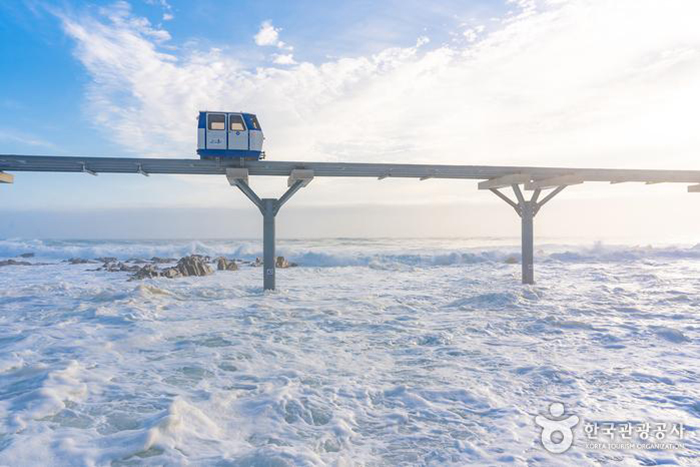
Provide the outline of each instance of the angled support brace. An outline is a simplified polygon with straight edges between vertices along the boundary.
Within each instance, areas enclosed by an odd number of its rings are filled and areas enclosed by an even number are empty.
[[[286,192],[276,201],[275,205],[274,214],[276,215],[284,204],[298,191],[303,187],[306,186],[303,181],[296,181],[292,186],[288,188]]]
[[[491,188],[490,191],[500,198],[512,207],[513,207],[517,214],[520,215],[520,208],[519,204],[514,202],[499,190],[500,189],[495,188]]]
[[[271,198],[261,199],[248,184],[248,169],[227,169],[227,177],[230,184],[237,187],[258,208],[263,216],[263,282],[264,290],[275,290],[276,267],[275,244],[275,218],[282,206],[298,191],[303,187],[308,185],[313,178],[313,171],[292,171],[289,181],[289,188],[279,199]]]
[[[98,176],[98,173],[88,168],[86,164],[84,162],[82,165],[82,172],[94,176]]]
[[[537,204],[535,210],[535,214],[537,214],[541,208],[543,206],[558,194],[565,189],[568,185],[561,185],[548,194],[544,199],[538,203]]]
[[[264,208],[264,204],[262,199],[258,197],[258,196],[250,187],[246,182],[242,180],[237,180],[234,184],[245,196],[249,198],[258,209],[263,212]]]
[[[538,201],[542,191],[542,188],[535,186],[531,197],[528,201],[524,195],[515,177],[507,179],[504,178],[500,180],[495,180],[484,186],[514,209],[521,219],[521,248],[522,284],[534,284],[534,218],[544,204],[548,202],[563,190],[568,185],[560,185],[540,201]],[[500,187],[506,180],[515,182],[510,185],[516,198],[517,202],[513,200],[504,194],[497,188],[489,188],[490,185],[495,185]]]
[[[576,175],[562,175],[564,176],[553,177],[545,179],[531,181],[525,184],[525,189],[528,190],[543,189],[552,188],[564,185],[575,185],[584,183],[584,179]]]
[[[495,189],[508,187],[514,184],[527,183],[531,180],[531,176],[528,174],[522,174],[512,174],[499,177],[483,181],[478,183],[478,189],[482,190],[489,189]]]
[[[262,201],[254,191],[250,187],[248,184],[248,169],[227,169],[227,173],[226,175],[230,185],[235,186],[247,197],[251,200],[256,207],[263,213],[264,206]]]

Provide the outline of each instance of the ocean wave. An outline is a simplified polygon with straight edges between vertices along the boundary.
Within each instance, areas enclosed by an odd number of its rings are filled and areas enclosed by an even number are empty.
[[[439,247],[427,240],[422,245],[419,239],[408,241],[397,240],[391,246],[382,241],[347,242],[337,239],[330,240],[279,241],[276,253],[301,266],[308,267],[367,267],[378,269],[397,267],[422,267],[445,266],[487,263],[518,263],[520,259],[519,245],[487,247],[466,246],[458,240],[442,242]],[[222,256],[244,260],[252,260],[263,256],[260,242],[243,240],[210,240],[112,241],[8,239],[0,241],[0,259],[16,258],[24,254],[33,254],[34,261],[60,261],[71,258],[91,259],[105,257],[114,257],[119,260],[160,258],[178,258],[193,254],[205,255],[213,257]],[[642,261],[687,260],[700,260],[700,245],[690,246],[666,246],[662,247],[605,245],[597,243],[591,246],[553,245],[536,246],[536,258],[538,262],[587,263],[616,263]]]
[[[225,242],[209,242],[196,240],[190,241],[171,241],[167,240],[153,241],[116,241],[68,240],[8,239],[0,241],[0,258],[14,258],[24,254],[34,254],[36,258],[48,260],[60,260],[74,258],[92,259],[103,257],[114,257],[122,261],[134,258],[148,259],[153,257],[170,258],[177,258],[194,254],[213,256],[226,256],[247,259],[254,258],[262,252],[251,242],[240,241],[235,243]]]

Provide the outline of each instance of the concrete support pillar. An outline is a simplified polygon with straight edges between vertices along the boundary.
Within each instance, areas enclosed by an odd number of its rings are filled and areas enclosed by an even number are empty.
[[[276,261],[275,242],[275,222],[277,199],[262,199],[263,206],[261,210],[263,215],[263,278],[264,290],[275,290]]]
[[[529,182],[535,191],[530,199],[526,200],[519,185],[523,179],[529,179],[529,176],[523,177],[518,174],[510,176],[502,177],[498,179],[489,180],[480,183],[480,189],[488,189],[512,207],[521,219],[521,252],[522,284],[534,284],[534,217],[544,205],[568,186],[562,184],[552,191],[540,201],[538,200],[543,188],[537,187],[535,183]],[[512,182],[511,186],[517,201],[514,201],[500,191],[506,184]],[[524,185],[528,186],[527,180]]]
[[[276,286],[276,257],[275,244],[276,240],[275,225],[275,218],[282,206],[298,191],[309,184],[314,176],[313,171],[300,169],[292,170],[288,182],[288,189],[279,199],[269,198],[262,199],[248,186],[248,170],[244,168],[232,168],[227,170],[227,178],[230,184],[239,188],[242,193],[246,195],[260,211],[263,216],[263,290],[274,290]]]
[[[521,230],[522,282],[524,284],[534,284],[534,207],[532,201],[526,201],[521,208]]]

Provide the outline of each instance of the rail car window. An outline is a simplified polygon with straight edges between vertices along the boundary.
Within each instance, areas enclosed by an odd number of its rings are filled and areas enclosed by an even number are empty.
[[[221,114],[209,114],[208,117],[208,130],[225,130],[226,125],[225,122],[225,115]]]
[[[253,129],[258,130],[260,130],[260,127],[257,119],[256,116],[251,116],[250,118],[250,122]]]
[[[229,115],[230,126],[230,130],[233,131],[245,131],[245,126],[242,117],[239,115]]]

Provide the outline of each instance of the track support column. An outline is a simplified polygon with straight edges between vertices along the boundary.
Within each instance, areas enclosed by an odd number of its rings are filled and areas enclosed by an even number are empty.
[[[240,189],[253,203],[260,211],[263,216],[263,290],[274,290],[276,286],[276,247],[275,218],[282,206],[298,191],[309,184],[313,178],[313,172],[309,170],[292,170],[288,182],[288,189],[279,199],[271,198],[262,199],[248,186],[248,170],[243,168],[227,169],[227,178],[230,184]]]
[[[528,201],[522,206],[521,215],[521,228],[522,282],[524,284],[534,284],[534,214],[533,205]]]
[[[263,208],[261,209],[263,216],[263,268],[264,274],[263,278],[264,290],[275,290],[276,261],[275,252],[275,220],[277,199],[263,199]]]
[[[502,177],[481,182],[479,188],[489,190],[512,207],[521,219],[521,252],[522,284],[534,284],[534,218],[541,208],[545,204],[569,185],[560,185],[552,191],[540,201],[537,201],[543,189],[526,174],[513,174]],[[526,200],[520,187],[520,182],[534,190],[532,197]],[[502,193],[499,189],[509,186],[513,189],[517,202]]]

